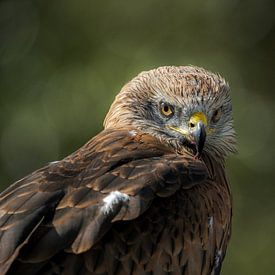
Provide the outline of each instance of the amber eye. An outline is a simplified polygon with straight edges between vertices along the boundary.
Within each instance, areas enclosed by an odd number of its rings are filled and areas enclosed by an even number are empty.
[[[222,113],[222,111],[220,107],[219,109],[215,110],[215,112],[213,114],[212,118],[212,122],[216,123],[220,120]]]
[[[173,116],[174,112],[173,107],[168,104],[163,102],[162,104],[161,102],[160,109],[160,110],[162,114],[163,115],[167,117],[169,117]]]

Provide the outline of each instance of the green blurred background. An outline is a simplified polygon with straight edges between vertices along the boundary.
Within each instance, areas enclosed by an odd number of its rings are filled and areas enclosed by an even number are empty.
[[[96,1],[50,0],[38,1],[0,1],[0,183],[1,190],[14,181],[49,162],[60,159],[75,150],[102,129],[102,122],[110,104],[124,83],[141,71],[164,65],[198,65],[223,75],[231,84],[236,129],[238,134],[239,154],[230,158],[228,162],[228,170],[234,197],[234,223],[232,239],[223,268],[223,274],[275,274],[275,202],[274,127],[275,33],[275,0],[248,1],[230,0],[170,1],[145,0],[141,1]]]

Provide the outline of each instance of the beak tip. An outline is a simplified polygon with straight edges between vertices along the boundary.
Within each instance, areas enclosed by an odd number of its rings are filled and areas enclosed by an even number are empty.
[[[205,126],[203,123],[198,123],[196,129],[193,133],[193,137],[194,137],[196,153],[195,157],[199,159],[202,154],[205,142],[206,137],[206,133]]]

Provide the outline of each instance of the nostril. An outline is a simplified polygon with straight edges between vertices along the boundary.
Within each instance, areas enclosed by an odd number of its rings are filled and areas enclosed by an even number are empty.
[[[189,126],[190,128],[194,128],[195,126],[195,124],[191,122],[190,121]]]

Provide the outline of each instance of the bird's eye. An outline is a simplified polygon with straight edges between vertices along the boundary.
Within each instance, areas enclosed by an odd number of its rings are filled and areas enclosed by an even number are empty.
[[[212,116],[212,122],[216,123],[220,120],[222,113],[222,108],[218,108],[220,109],[215,110]]]
[[[167,103],[164,103],[164,102],[160,104],[160,108],[161,114],[165,116],[165,117],[169,117],[173,116],[174,112],[173,107]]]

